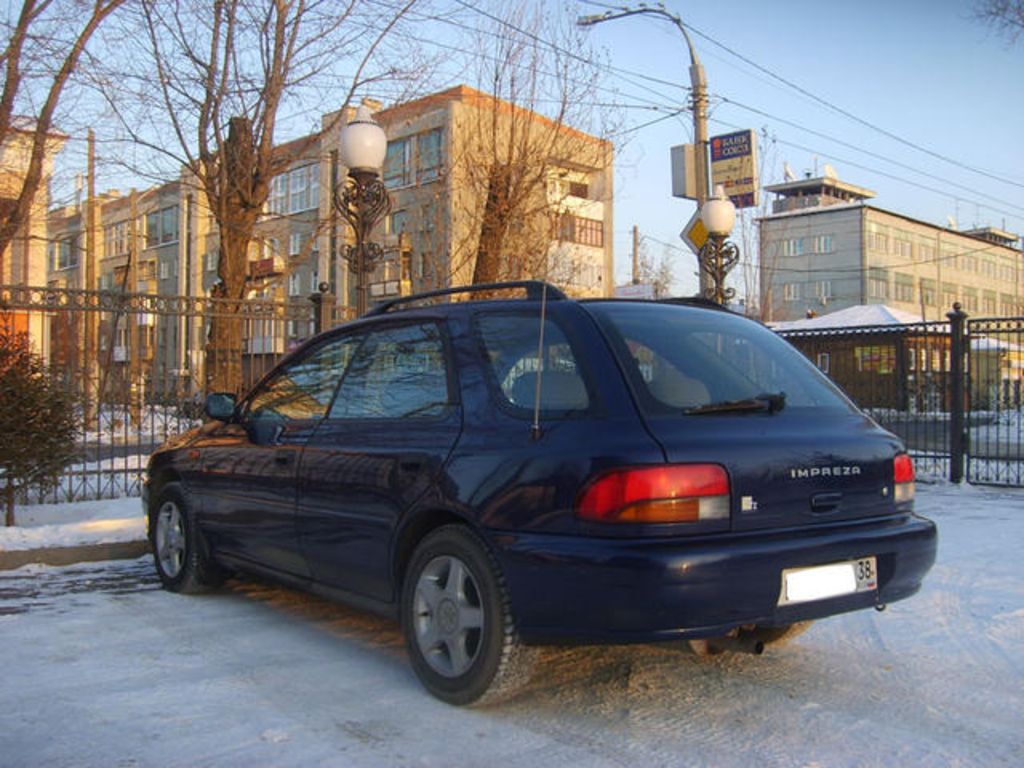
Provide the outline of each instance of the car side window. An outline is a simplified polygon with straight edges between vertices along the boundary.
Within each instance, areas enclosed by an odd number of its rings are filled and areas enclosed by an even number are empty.
[[[281,421],[321,419],[326,413],[336,388],[360,341],[359,337],[347,337],[329,341],[284,367],[249,400],[246,419],[260,421],[266,420]]]
[[[477,318],[478,330],[493,380],[507,404],[517,408],[533,410],[537,396],[538,372],[540,376],[540,407],[542,411],[576,411],[589,409],[590,398],[585,381],[570,343],[559,325],[548,317],[544,322],[544,350],[539,350],[540,320],[536,315],[501,313],[481,315]]]
[[[428,418],[442,416],[450,403],[447,359],[440,329],[433,323],[419,324],[385,329],[368,334],[363,344],[351,361],[329,415],[331,419],[385,419]]]

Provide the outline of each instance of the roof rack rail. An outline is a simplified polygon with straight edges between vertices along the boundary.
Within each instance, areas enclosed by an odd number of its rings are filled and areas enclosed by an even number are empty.
[[[658,303],[669,304],[678,304],[692,306],[699,306],[711,309],[715,309],[735,314],[727,307],[708,298],[700,296],[694,296],[690,297],[673,297],[656,300]]]
[[[522,289],[526,289],[526,298],[530,300],[540,300],[546,292],[547,300],[564,300],[568,298],[562,290],[551,284],[535,280],[516,281],[478,284],[429,291],[393,299],[378,305],[363,316],[375,316],[384,314],[402,305],[426,300],[434,298],[481,291]]]

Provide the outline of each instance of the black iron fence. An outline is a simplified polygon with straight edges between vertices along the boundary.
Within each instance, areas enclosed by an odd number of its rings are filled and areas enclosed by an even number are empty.
[[[1024,485],[1024,451],[1022,447],[1022,392],[1024,376],[1024,318],[970,319],[956,306],[948,321],[899,325],[780,331],[781,335],[797,347],[879,423],[901,437],[914,457],[919,477],[1007,485]]]
[[[315,332],[334,305],[300,296],[287,303],[259,300],[236,302],[223,299],[5,286],[0,286],[0,319],[8,328],[28,335],[35,351],[41,355],[76,401],[80,427],[76,448],[76,460],[58,480],[18,488],[18,503],[46,503],[136,495],[140,492],[140,475],[150,453],[168,438],[199,423],[207,379],[210,328],[220,318],[241,319],[242,387],[256,382],[276,361]]]

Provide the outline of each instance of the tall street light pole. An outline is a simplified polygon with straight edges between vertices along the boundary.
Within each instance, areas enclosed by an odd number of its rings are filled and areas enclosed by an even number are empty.
[[[707,83],[704,69],[685,27],[680,18],[661,7],[644,7],[632,9],[626,7],[620,11],[609,11],[602,14],[578,17],[576,24],[582,27],[593,26],[603,22],[640,14],[659,16],[673,23],[683,35],[689,51],[690,58],[691,104],[693,119],[694,140],[697,159],[695,172],[696,182],[696,199],[698,210],[702,209],[708,198],[710,173],[709,168],[707,114]],[[706,295],[711,288],[707,271],[701,262],[699,273],[700,295]]]
[[[333,206],[353,229],[355,243],[345,249],[344,256],[356,278],[356,304],[357,316],[363,316],[368,308],[368,276],[384,255],[380,245],[370,241],[370,234],[376,224],[390,211],[391,205],[387,190],[379,175],[386,153],[387,140],[384,130],[374,121],[368,108],[362,104],[357,110],[353,120],[342,130],[340,138],[339,159],[348,169],[348,177],[344,185],[334,192]]]

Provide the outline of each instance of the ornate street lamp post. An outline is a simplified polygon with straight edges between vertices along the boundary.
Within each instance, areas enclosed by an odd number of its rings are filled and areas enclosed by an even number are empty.
[[[387,141],[384,130],[374,121],[368,108],[361,104],[352,121],[341,131],[339,153],[340,163],[348,168],[348,179],[334,192],[333,205],[337,211],[353,229],[355,244],[344,248],[343,255],[356,279],[356,308],[358,317],[364,315],[368,308],[367,285],[369,275],[383,256],[383,252],[379,244],[369,241],[370,234],[377,223],[390,212],[391,203],[380,173],[386,153]]]
[[[708,239],[700,251],[698,259],[701,269],[706,274],[708,285],[704,292],[705,297],[723,305],[735,296],[735,288],[726,288],[725,281],[728,274],[738,261],[739,251],[735,244],[726,240],[735,223],[736,213],[735,206],[724,193],[722,186],[717,186],[715,192],[715,196],[707,201],[700,209],[701,219],[708,234]]]

